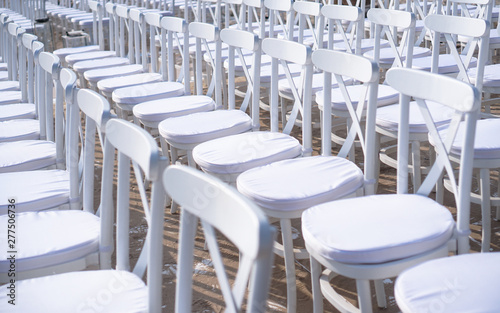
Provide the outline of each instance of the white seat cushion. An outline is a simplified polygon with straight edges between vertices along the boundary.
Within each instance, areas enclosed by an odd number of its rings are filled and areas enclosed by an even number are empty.
[[[243,51],[243,57],[247,66],[247,69],[251,67],[253,63],[253,55],[250,51],[244,50]],[[243,72],[243,68],[241,60],[236,52],[235,53],[235,59],[234,63],[236,73],[241,72]],[[222,57],[224,61],[224,67],[227,71],[229,66],[228,59],[228,50],[224,50],[222,54],[224,55]],[[265,65],[270,64],[272,59],[270,56],[266,55],[262,55],[261,58],[261,65]],[[206,62],[210,62],[208,56],[206,61]]]
[[[192,96],[188,96],[155,100],[141,103],[135,106],[133,110],[134,115],[142,121],[149,122],[160,122],[167,118],[182,116],[193,113],[210,111],[215,109],[215,103],[213,99],[207,96],[199,95],[194,95]]]
[[[491,119],[478,120],[476,124],[476,131],[474,143],[474,159],[500,159],[500,136],[497,136],[498,132],[500,129],[500,120],[492,118],[494,119]],[[451,150],[451,154],[460,155],[462,150],[464,137],[465,137],[464,124],[461,124],[454,141]],[[440,136],[444,137],[446,133],[446,129],[444,127],[440,132]],[[430,136],[429,140],[432,145],[434,141]]]
[[[0,71],[0,81],[7,81],[8,79],[8,72],[4,71]]]
[[[155,82],[157,83],[144,84],[132,87],[121,88],[113,90],[112,99],[116,104],[129,104],[134,105],[143,102],[155,100],[163,98],[180,96],[184,94],[184,86],[182,83],[174,82]]]
[[[387,64],[391,64],[395,61],[395,56],[393,51],[390,47],[388,48],[384,48],[380,49],[380,63]],[[413,58],[415,59],[417,58],[431,55],[431,51],[429,48],[421,47],[413,47]],[[371,50],[363,54],[366,58],[373,59],[374,57],[374,52],[375,51]],[[404,49],[401,58],[403,60],[405,60],[407,52],[407,49]]]
[[[83,53],[87,52],[98,51],[100,46],[96,45],[91,45],[89,46],[73,47],[57,49],[53,53],[58,56],[61,60],[65,60],[66,56],[71,55],[69,54]]]
[[[484,67],[483,86],[484,87],[496,87],[494,88],[500,87],[500,64],[494,64],[492,65],[488,65]],[[476,80],[477,72],[477,68],[473,68],[468,70],[468,75],[472,84],[475,84]]]
[[[438,73],[443,74],[456,73],[460,72],[456,61],[453,55],[449,54],[439,54],[438,69]],[[417,58],[412,61],[412,68],[421,70],[430,71],[431,70],[432,56],[426,56],[428,57]],[[468,68],[472,68],[477,66],[477,58],[473,57]],[[460,55],[460,57],[464,62],[467,56]]]
[[[7,69],[7,63],[1,62],[0,65],[0,71],[6,71]]]
[[[0,174],[0,195],[3,199],[0,199],[0,215],[7,214],[8,197],[17,197],[16,208],[17,213],[31,211],[39,211],[57,207],[61,205],[69,203],[69,172],[61,170],[46,170],[42,171],[30,171],[10,173],[4,173]]]
[[[264,208],[282,211],[290,211],[303,210],[318,204],[338,199],[353,193],[363,185],[363,173],[355,164],[343,158],[333,157],[314,156],[280,161],[246,171],[239,175],[237,179],[238,190]]]
[[[87,71],[96,69],[100,69],[125,65],[129,64],[130,62],[128,58],[116,57],[110,57],[110,58],[82,61],[73,64],[73,70],[81,74]]]
[[[67,273],[19,281],[16,282],[16,292],[18,296],[15,308],[17,312],[57,313],[80,312],[92,312],[97,311],[111,313],[118,313],[147,312],[147,288],[140,278],[128,271],[106,270]],[[12,305],[8,303],[8,285],[2,285],[0,289],[0,311],[7,311],[12,310]],[[22,301],[21,297],[25,297],[31,301]]]
[[[324,81],[324,77],[323,73],[314,73],[312,77],[313,77],[312,82],[312,94],[314,95],[318,92],[323,89]],[[279,80],[278,84],[278,88],[281,95],[287,96],[291,98],[293,97],[292,90],[288,81],[289,80],[285,78]],[[293,81],[296,87],[300,85],[301,79],[304,79],[300,76],[293,77]],[[336,88],[338,86],[337,82],[333,76],[332,78],[332,88]],[[347,84],[351,83],[351,79],[344,82]]]
[[[258,166],[266,165],[281,160],[295,158],[301,155],[302,148],[298,140],[288,135],[276,132],[270,132],[260,131],[258,132],[249,132],[216,139],[201,144],[193,149],[193,156],[195,161],[202,169],[212,173],[229,174],[237,174]]]
[[[61,211],[33,212],[20,213],[16,215],[17,225],[21,225],[16,232],[17,240],[20,245],[16,258],[16,269],[19,271],[24,271],[56,265],[73,261],[99,251],[100,219],[96,216],[87,212],[72,210],[73,211],[65,210]],[[8,271],[9,263],[7,250],[0,252],[0,272],[4,273]],[[7,225],[8,215],[1,215],[0,221]],[[7,242],[7,234],[0,234],[3,242]]]
[[[313,207],[305,211],[302,216],[302,228],[304,240],[309,248],[325,258],[345,263],[368,264],[387,262],[409,257],[432,250],[446,244],[451,239],[455,224],[452,216],[448,209],[427,197],[416,195],[374,195],[330,202]]]
[[[233,135],[252,130],[252,123],[251,119],[246,113],[239,110],[215,110],[217,111],[201,112],[167,119],[158,124],[159,134],[169,142],[176,143],[192,144],[205,142],[214,139],[226,136]]]
[[[36,108],[35,104],[29,103],[18,103],[14,104],[4,105],[0,106],[0,122],[3,121],[15,119],[31,119],[35,118],[36,114]]]
[[[113,51],[92,51],[90,52],[89,52],[73,54],[66,56],[65,61],[70,65],[72,65],[76,63],[81,61],[99,59],[111,57],[115,57],[117,52]]]
[[[270,83],[271,79],[272,68],[271,64],[264,64],[261,68],[260,79],[261,83]],[[294,63],[288,65],[292,77],[298,76],[301,74],[302,70],[302,66]],[[278,69],[279,79],[283,79],[287,77],[284,71],[280,65],[279,64]]]
[[[14,119],[16,120],[11,120],[0,122],[0,142],[14,141],[23,140],[36,140],[40,138],[40,134],[39,121],[32,119]]]
[[[156,82],[163,80],[161,74],[157,73],[142,73],[140,74],[133,75],[122,77],[117,77],[105,79],[98,82],[97,86],[99,90],[105,93],[110,94],[116,89],[121,88],[128,87]]]
[[[143,72],[143,67],[139,64],[130,64],[128,65],[118,66],[114,67],[104,68],[95,69],[87,71],[84,74],[85,79],[92,83],[96,83],[101,80],[108,78],[116,77],[120,77],[130,75],[138,74]]]
[[[9,153],[0,153],[0,173],[34,170],[44,168],[56,164],[56,148],[54,142],[38,140],[21,140],[23,141],[6,142],[0,143],[0,151],[5,151]]]
[[[435,312],[449,313],[472,312],[497,312],[499,308],[500,280],[500,253],[478,253],[455,256],[429,261],[405,271],[397,278],[395,286],[395,296],[399,308],[404,312],[432,312],[435,307]]]
[[[399,98],[399,94],[396,90],[391,87],[387,85],[379,85],[378,98],[377,105],[380,107],[389,105],[398,102]],[[347,106],[343,96],[339,88],[334,88],[331,93],[332,105],[332,109],[342,111],[348,111]],[[349,93],[353,106],[356,108],[360,97],[360,93],[365,87],[362,85],[351,85],[346,87]],[[319,91],[315,96],[315,100],[319,107],[322,111],[324,106],[323,91]]]
[[[399,120],[400,116],[400,109],[399,104],[394,104],[377,109],[376,125],[379,127],[392,132],[398,131]],[[448,107],[432,101],[427,101],[427,105],[436,126],[442,126],[447,124],[451,121],[454,111]],[[410,132],[415,133],[427,133],[428,131],[425,121],[416,102],[412,101],[410,104],[410,122],[409,124]]]
[[[22,96],[21,91],[3,91],[1,92],[0,93],[0,105],[11,104],[13,104],[18,103],[22,101]]]
[[[0,84],[0,91],[16,91],[20,90],[20,86],[18,81],[1,81]]]

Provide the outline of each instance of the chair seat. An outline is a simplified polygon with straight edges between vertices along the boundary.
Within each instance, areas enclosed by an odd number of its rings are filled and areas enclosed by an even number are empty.
[[[490,45],[493,44],[499,44],[500,42],[500,35],[495,27],[494,29],[490,29]]]
[[[36,114],[36,105],[31,103],[18,103],[5,105],[0,106],[0,122],[8,120],[17,119],[31,119],[35,118]]]
[[[52,52],[62,60],[65,60],[66,56],[71,55],[69,54],[83,53],[95,51],[99,51],[99,46],[97,45],[88,45],[90,46],[73,47],[63,48],[55,50],[56,51]]]
[[[73,69],[80,74],[90,70],[101,69],[120,66],[129,64],[130,62],[128,58],[116,57],[111,57],[109,58],[76,62],[73,66]]]
[[[134,105],[143,102],[155,100],[163,98],[171,97],[175,97],[179,96],[184,95],[184,86],[182,83],[174,82],[157,82],[149,84],[144,84],[130,88],[120,88],[113,91],[112,98],[113,101],[118,104],[125,104]]]
[[[101,80],[114,77],[120,77],[130,75],[139,74],[143,72],[143,66],[139,64],[128,64],[130,65],[125,65],[106,68],[102,68],[90,70],[84,73],[85,79],[92,83],[96,83]]]
[[[8,79],[8,72],[6,71],[0,71],[0,81],[7,81]]]
[[[394,52],[393,52],[392,48],[388,47],[389,48],[381,48],[380,51],[380,63],[388,64],[392,64],[394,62],[395,58]],[[413,47],[413,59],[414,59],[431,55],[431,51],[429,48],[421,47],[416,46],[418,47]],[[371,50],[363,54],[366,58],[373,59],[374,57],[374,52],[375,51]],[[407,50],[405,49],[404,48],[401,58],[403,60],[407,59],[406,58]]]
[[[7,63],[1,62],[0,65],[0,71],[6,71],[7,69],[7,65],[8,67]]]
[[[496,88],[500,87],[500,64],[494,64],[492,65],[488,65],[484,67],[483,86],[484,87],[492,87]],[[473,68],[468,70],[468,75],[471,81],[471,84],[475,84],[477,73],[477,68]]]
[[[89,52],[73,54],[66,56],[65,61],[70,65],[72,65],[78,62],[88,60],[100,59],[104,58],[115,57],[117,52],[113,51],[91,51]]]
[[[96,216],[88,212],[63,210],[65,211],[32,212],[21,213],[16,216],[17,224],[22,226],[16,232],[17,240],[19,241],[20,247],[16,257],[16,269],[19,271],[26,271],[66,263],[86,256],[93,252],[99,252],[100,219]],[[4,273],[8,271],[10,263],[7,251],[2,251],[0,254],[0,272]],[[0,216],[0,221],[7,225],[8,215]],[[7,234],[1,234],[2,241],[7,242]]]
[[[323,89],[324,81],[324,77],[323,73],[314,73],[312,81],[312,94],[314,95]],[[289,98],[293,98],[292,88],[290,86],[288,79],[284,78],[279,80],[278,84],[278,88],[281,95]],[[300,76],[296,76],[292,78],[295,86],[300,86],[301,79],[304,79]],[[332,88],[338,87],[338,84],[334,77],[332,77]],[[347,84],[351,83],[352,79],[345,82]]]
[[[116,89],[144,84],[152,83],[154,82],[158,82],[162,80],[161,74],[155,73],[143,73],[139,74],[122,77],[117,77],[105,79],[98,82],[97,86],[100,91],[107,94],[110,94]]]
[[[338,199],[353,193],[363,185],[364,178],[361,170],[353,163],[343,158],[333,157],[314,156],[285,160],[249,170],[238,176],[237,181],[238,190],[243,194],[254,201],[259,205],[267,209],[281,211],[290,211],[303,210],[318,204]]]
[[[37,140],[40,138],[40,134],[39,121],[32,119],[14,119],[16,120],[11,120],[0,122],[0,142],[16,141],[21,140]]]
[[[271,64],[264,64],[261,68],[260,79],[261,83],[270,83],[271,79],[272,68]],[[292,63],[292,64],[287,65],[289,66],[291,76],[293,77],[301,75],[302,70],[302,66],[301,65]],[[282,67],[280,66],[278,67],[279,79],[286,79],[286,75]]]
[[[478,120],[476,124],[476,131],[474,143],[474,159],[500,159],[500,138],[495,135],[500,129],[500,120],[496,119],[486,119],[482,120]],[[451,150],[451,154],[460,155],[463,148],[463,142],[465,134],[464,129],[461,125],[453,143]],[[445,133],[445,128],[439,131]],[[430,138],[431,145],[434,141]]]
[[[136,312],[147,312],[147,288],[140,278],[128,271],[108,270],[99,270],[68,273],[18,281],[16,283],[16,292],[20,296],[29,297],[30,301],[16,301],[16,310],[20,312],[57,313],[96,311],[96,308],[103,312],[115,313]],[[1,296],[0,311],[7,311],[12,310],[12,306],[8,303],[8,285],[0,286]]]
[[[391,87],[387,85],[379,85],[377,105],[380,107],[389,105],[398,102],[399,98],[399,93]],[[331,95],[332,103],[332,109],[340,111],[348,111],[347,106],[343,96],[339,88],[334,88],[336,89],[332,89]],[[360,96],[361,90],[359,89],[366,88],[362,85],[352,85],[346,86],[351,98],[351,100],[355,108],[356,108]],[[319,91],[316,95],[316,102],[321,111],[324,107],[323,98],[324,91]]]
[[[0,81],[0,91],[15,91],[20,90],[20,86],[18,81]]]
[[[191,96],[187,96],[180,98],[169,98],[140,103],[133,108],[134,115],[142,121],[147,122],[160,122],[168,118],[180,116],[200,112],[210,111],[215,109],[215,103],[211,97],[200,95],[195,95]]]
[[[391,132],[396,132],[398,129],[400,114],[400,109],[399,104],[395,104],[376,109],[377,111],[376,126]],[[427,104],[436,126],[442,126],[449,123],[454,113],[452,109],[435,102],[427,101]],[[409,128],[411,133],[429,133],[424,119],[416,102],[412,101],[410,104],[410,117]]]
[[[395,288],[395,296],[399,308],[404,312],[417,312],[424,311],[431,307],[439,308],[439,312],[448,313],[473,312],[497,312],[499,308],[500,278],[500,253],[476,253],[449,257],[429,261],[405,271],[397,277]]]
[[[56,164],[56,150],[55,143],[49,141],[37,140],[20,140],[22,141],[6,142],[0,143],[0,151],[7,151],[9,152],[0,154],[0,173],[35,170],[47,167]]]
[[[460,72],[456,61],[453,55],[449,54],[439,54],[438,69],[438,73],[443,74],[456,73]],[[417,58],[412,61],[412,68],[421,70],[430,71],[432,62],[432,56],[426,56],[428,57]],[[469,68],[477,67],[477,58],[473,57],[470,62]],[[460,55],[460,58],[465,62],[466,56]]]
[[[0,105],[11,104],[13,104],[18,103],[22,101],[22,95],[21,91],[3,91],[1,92],[0,93]]]
[[[246,51],[242,51],[243,55],[243,57],[247,66],[247,69],[251,67],[253,63],[253,54],[250,53],[252,52]],[[235,51],[235,57],[234,64],[235,72],[243,72],[243,68],[242,63],[237,53]],[[222,60],[224,60],[224,67],[227,71],[229,67],[228,58],[228,49],[222,51]],[[261,65],[266,65],[271,63],[272,58],[267,55],[262,55],[261,58]],[[204,61],[209,63],[209,59],[207,55],[207,60]],[[206,54],[205,52],[204,57]]]
[[[393,261],[417,255],[434,249],[446,244],[452,237],[455,223],[451,214],[447,208],[426,197],[418,195],[382,195],[368,196],[330,202],[313,207],[302,214],[302,228],[303,236],[308,248],[325,258],[339,262],[355,264],[372,264]]]
[[[226,136],[238,134],[252,130],[252,122],[250,117],[245,113],[239,110],[215,110],[217,111],[201,112],[167,119],[158,124],[159,134],[169,142],[177,143],[192,144],[205,142],[214,139]]]
[[[10,173],[4,173],[0,174],[0,194],[2,198],[0,201],[0,215],[7,214],[8,198],[13,196],[17,197],[16,206],[17,213],[31,211],[40,211],[60,206],[69,202],[69,172],[61,170],[45,170],[43,171],[30,171]]]
[[[361,40],[361,53],[365,53],[366,52],[374,49],[375,43],[375,39],[373,38],[365,38]],[[344,42],[345,41],[341,41],[333,44],[335,45],[333,46],[334,50],[345,51],[346,51],[346,46]],[[389,41],[382,39],[380,42],[380,46],[381,48],[385,48],[390,47]],[[353,50],[353,54],[355,52],[354,49],[354,45],[352,45]]]
[[[266,165],[281,160],[295,158],[302,155],[302,148],[298,140],[288,135],[281,133],[260,131],[258,132],[249,132],[216,139],[201,144],[195,147],[193,151],[193,156],[195,161],[202,169],[212,173],[227,174],[237,174],[258,166]]]

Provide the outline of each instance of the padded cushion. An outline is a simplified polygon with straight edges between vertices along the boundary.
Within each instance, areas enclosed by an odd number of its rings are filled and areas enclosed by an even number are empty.
[[[214,139],[226,136],[233,135],[252,130],[252,120],[246,113],[239,110],[215,110],[217,111],[201,112],[167,119],[158,124],[159,134],[169,142],[176,143],[192,144],[205,142]]]
[[[22,98],[22,96],[21,91],[3,91],[1,92],[0,93],[0,105],[11,104],[13,104],[21,102]]]
[[[244,59],[248,69],[249,68],[250,68],[253,63],[253,55],[250,51],[246,50],[242,50],[243,56]],[[240,72],[243,72],[243,68],[242,63],[236,51],[235,52],[235,59],[234,63],[235,67],[235,71],[236,73]],[[224,50],[222,53],[222,58],[224,61],[224,67],[227,71],[229,67],[228,56],[228,50]],[[270,64],[272,59],[270,56],[266,55],[262,55],[261,58],[261,65]],[[207,56],[206,62],[209,62],[209,58]]]
[[[100,270],[96,271],[90,271],[74,272],[19,281],[16,282],[16,292],[19,296],[16,302],[16,312],[58,313],[79,312],[97,312],[118,313],[147,312],[147,288],[140,278],[128,271],[108,270]],[[7,311],[12,310],[12,306],[8,303],[8,285],[2,285],[0,289],[0,311]],[[21,297],[30,300],[22,301]]]
[[[443,74],[454,73],[458,73],[459,69],[456,61],[453,55],[449,54],[440,54],[438,63],[439,65],[438,69],[438,73]],[[417,58],[412,61],[412,68],[428,71],[431,71],[432,56],[426,56],[428,57]],[[473,57],[469,66],[469,68],[477,67],[477,58]],[[461,55],[460,57],[464,62],[467,57]]]
[[[131,65],[126,65],[106,68],[102,68],[90,70],[85,72],[84,76],[89,82],[96,83],[103,79],[114,77],[119,77],[136,74],[142,73],[143,69],[142,65],[138,64],[129,64]]]
[[[377,113],[376,124],[377,126],[392,132],[398,131],[399,120],[400,116],[400,109],[399,104],[395,104],[376,109]],[[448,107],[432,101],[427,101],[427,104],[434,122],[438,127],[449,123],[454,113],[454,111]],[[412,101],[410,104],[410,122],[409,124],[410,132],[415,133],[427,133],[428,131],[425,121],[416,102]]]
[[[485,66],[484,71],[483,83],[483,87],[500,87],[500,64],[492,64],[494,65],[489,65]],[[468,74],[471,82],[471,84],[475,84],[476,80],[477,72],[477,68],[473,68],[468,70]]]
[[[128,58],[116,57],[110,57],[110,58],[82,61],[73,64],[73,69],[80,74],[90,70],[107,68],[119,66],[129,64],[130,62]]]
[[[113,51],[92,51],[90,52],[89,52],[73,54],[66,56],[65,60],[68,64],[72,65],[76,63],[81,61],[99,59],[111,57],[115,57],[117,52]]]
[[[88,45],[90,46],[73,47],[57,49],[53,53],[63,60],[69,55],[72,54],[89,52],[94,51],[98,51],[100,46],[96,45]]]
[[[69,172],[61,170],[46,170],[42,171],[32,171],[8,173],[4,173],[0,174],[0,195],[2,199],[0,199],[0,215],[7,214],[8,197],[17,197],[16,207],[17,213],[29,211],[39,211],[57,207],[64,204],[69,203]]]
[[[380,51],[380,63],[391,64],[394,62],[395,58],[392,48],[388,47],[389,48],[381,48]],[[413,47],[413,59],[417,58],[431,55],[431,51],[429,48],[421,47]],[[375,51],[371,50],[363,54],[366,57],[370,59],[374,59],[374,52]],[[403,60],[406,58],[407,50],[405,49],[404,48],[403,53],[401,59]]]
[[[0,71],[6,71],[7,69],[7,63],[5,63],[1,62],[0,65]]]
[[[117,77],[105,79],[98,82],[97,86],[100,91],[110,94],[116,89],[121,88],[156,82],[163,80],[161,74],[155,73],[142,73],[140,74],[133,75],[122,77]]]
[[[16,267],[18,271],[23,271],[46,267],[69,262],[99,251],[100,218],[88,212],[64,210],[62,211],[32,212],[21,213],[16,216],[16,220],[17,225],[21,225],[16,232],[17,239],[20,245],[16,259]],[[0,254],[0,272],[4,273],[9,269],[8,252],[3,250]],[[7,225],[8,215],[0,216],[0,221]],[[7,234],[0,234],[3,242],[7,242]]]
[[[216,139],[201,144],[193,149],[193,156],[196,163],[204,170],[215,173],[226,174],[232,174],[241,173],[255,167],[269,164],[281,160],[295,158],[301,155],[302,148],[298,140],[288,135],[276,132],[258,131],[260,132],[249,132]]]
[[[27,103],[15,103],[17,104],[12,104],[0,106],[0,122],[3,121],[15,119],[31,119],[35,118],[36,114],[36,108],[35,104]]]
[[[304,239],[308,247],[325,258],[345,263],[368,264],[387,262],[409,257],[432,250],[446,244],[452,237],[455,223],[451,214],[447,208],[427,197],[416,195],[374,195],[330,202],[313,207],[305,211],[302,215],[302,230]]]
[[[399,98],[399,94],[396,90],[391,87],[387,85],[379,85],[378,98],[377,104],[379,107],[384,106],[398,102]],[[332,103],[332,109],[347,112],[347,108],[346,103],[339,88],[334,88],[336,89],[332,89],[331,95]],[[351,100],[355,108],[356,107],[360,97],[360,93],[365,87],[362,85],[351,85],[346,87],[350,95]],[[324,92],[320,90],[316,95],[315,100],[321,110],[323,110],[324,104],[323,96]]]
[[[474,143],[474,159],[500,159],[500,136],[497,136],[500,129],[500,120],[496,119],[485,119],[483,120],[478,120],[476,126],[476,131]],[[463,142],[465,135],[465,129],[464,124],[461,124],[454,141],[451,150],[451,154],[460,155],[463,148]],[[443,138],[446,134],[446,129],[440,130],[440,134]],[[429,140],[432,144],[434,142],[430,136]]]
[[[16,91],[20,90],[20,86],[18,81],[1,81],[0,84],[0,91]]]
[[[404,312],[430,312],[434,311],[445,313],[474,312],[480,313],[493,312],[498,312],[499,308],[500,280],[500,253],[478,253],[455,256],[429,261],[405,271],[397,278],[395,286],[395,298],[400,309]]]
[[[238,190],[261,206],[271,210],[288,211],[302,210],[321,203],[334,200],[353,193],[363,185],[363,173],[355,164],[343,158],[333,157],[314,156],[280,161],[246,171],[239,175],[237,179]]]
[[[6,71],[0,71],[0,81],[7,81],[8,79],[8,72]]]
[[[0,151],[5,151],[9,153],[0,153],[0,173],[20,171],[24,171],[40,169],[48,166],[55,165],[56,161],[56,148],[54,142],[38,140],[21,140],[23,141],[5,142],[0,144]]]
[[[11,120],[0,122],[0,142],[14,141],[23,140],[36,140],[40,138],[40,134],[39,121],[32,119],[17,119],[15,120]]]
[[[314,94],[323,89],[324,81],[324,77],[323,73],[314,73],[312,77],[313,77],[312,82],[312,95],[316,95]],[[289,97],[293,97],[292,90],[289,83],[287,78],[279,79],[278,86],[280,93]],[[301,76],[294,76],[293,79],[295,86],[300,86]],[[336,82],[335,77],[332,77],[332,88],[338,87],[337,80]],[[352,80],[348,80],[344,83],[349,84]]]
[[[271,79],[272,65],[269,63],[267,64],[262,65],[261,69],[260,78],[261,83],[270,83]],[[302,70],[302,66],[300,65],[292,63],[288,65],[292,77],[298,76],[301,74]],[[286,76],[284,70],[283,70],[281,65],[279,65],[278,68],[279,79],[286,79]]]
[[[113,90],[112,99],[116,104],[137,104],[143,102],[155,100],[163,98],[180,96],[184,94],[184,86],[182,83],[174,82],[155,82],[157,83],[144,84],[130,88],[121,88]]]
[[[199,95],[194,95],[192,96],[188,96],[155,100],[141,103],[137,105],[133,108],[133,112],[136,117],[143,121],[152,122],[160,122],[167,118],[175,117],[200,112],[212,111],[215,107],[215,103],[213,99],[207,96]]]

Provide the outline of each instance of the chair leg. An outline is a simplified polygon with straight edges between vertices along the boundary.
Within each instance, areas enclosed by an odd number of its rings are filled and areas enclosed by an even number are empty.
[[[323,313],[323,298],[320,285],[320,277],[322,273],[321,271],[321,267],[320,263],[311,256],[310,255],[311,275],[312,292],[313,298],[313,313]]]
[[[365,313],[372,313],[372,306],[370,288],[370,284],[369,280],[356,280],[356,285],[357,289],[358,297],[360,312]]]
[[[421,171],[420,150],[420,142],[418,141],[412,141],[411,144],[411,150],[412,160],[413,170],[412,174],[413,178],[413,183],[414,193],[416,193],[419,188],[421,184]]]
[[[284,259],[286,271],[287,295],[287,313],[296,313],[296,282],[294,258],[293,244],[291,224],[291,219],[281,219],[280,222],[281,230],[282,234]]]
[[[480,186],[481,200],[482,222],[482,237],[481,252],[489,252],[490,245],[491,231],[491,214],[490,191],[490,180],[489,169],[480,169]]]
[[[379,308],[387,308],[387,304],[385,290],[384,284],[382,280],[375,280],[374,283],[376,294],[377,300],[377,304]]]

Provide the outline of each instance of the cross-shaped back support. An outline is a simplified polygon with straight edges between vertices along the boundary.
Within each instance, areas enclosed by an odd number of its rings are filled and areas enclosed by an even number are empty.
[[[275,229],[270,226],[261,210],[254,204],[239,194],[236,190],[217,179],[202,172],[185,166],[171,166],[165,171],[163,182],[167,192],[173,199],[183,207],[180,224],[175,312],[191,312],[192,302],[192,284],[195,234],[200,219],[219,283],[225,302],[226,312],[241,312],[244,296],[248,286],[249,291],[247,305],[247,312],[262,312],[266,310],[273,255],[272,251]],[[222,234],[233,243],[240,253],[240,261],[233,286],[230,285],[217,241],[216,230]]]
[[[275,27],[276,23],[282,27],[284,38],[287,38],[289,40],[293,40],[294,18],[294,12],[292,8],[292,1],[288,0],[264,0],[264,6],[268,9],[269,32],[268,38],[276,37],[275,31]],[[286,15],[286,19],[284,22],[281,15],[284,11]]]
[[[97,1],[88,1],[88,5],[92,12],[93,16],[93,44],[98,44],[101,50],[105,50],[104,32],[103,23],[103,11],[102,4]]]
[[[361,145],[364,155],[365,179],[365,194],[369,195],[374,194],[376,162],[377,158],[375,130],[375,125],[379,76],[379,68],[376,63],[366,58],[348,53],[331,50],[321,49],[313,52],[312,59],[313,63],[316,67],[324,72],[324,84],[323,101],[324,105],[323,112],[324,115],[322,125],[322,155],[327,156],[331,155],[331,119],[326,117],[331,116],[331,94],[332,74],[337,81],[352,120],[352,126],[338,155],[340,157],[345,158],[351,150],[357,137]],[[363,84],[364,88],[361,87],[359,99],[357,106],[353,105],[350,94],[346,87],[345,80],[351,78]],[[360,123],[365,117],[366,114],[366,119],[365,130]]]
[[[451,0],[446,3],[445,15],[449,15],[460,16],[483,19],[491,22],[493,6],[494,6],[494,1],[488,0]],[[442,4],[438,2],[438,7]]]
[[[293,3],[293,9],[296,13],[298,18],[299,30],[297,41],[303,43],[304,36],[304,32],[309,29],[314,39],[312,48],[315,50],[323,47],[323,38],[325,27],[325,23],[323,15],[321,14],[322,4],[315,2],[302,1],[298,1]]]
[[[22,83],[21,87],[23,102],[35,103],[35,99],[34,96],[36,88],[35,79],[34,74],[35,76],[34,58],[32,48],[33,42],[38,38],[34,35],[25,33],[22,38],[22,45],[21,60],[27,60],[27,69],[25,65],[21,64],[21,76],[26,78],[25,80],[21,79]],[[36,107],[37,113],[38,116],[38,107]]]
[[[235,109],[235,62],[236,58],[235,53],[240,61],[247,81],[247,89],[242,103],[240,109],[246,111],[251,98],[251,105],[250,109],[251,113],[253,130],[258,130],[260,126],[259,113],[260,91],[260,78],[261,52],[260,41],[258,35],[247,31],[227,28],[221,31],[220,36],[222,41],[229,46],[228,55],[228,105],[229,109]],[[252,64],[250,68],[247,66],[242,49],[248,51],[252,51]]]
[[[166,164],[166,160],[160,154],[157,144],[151,135],[136,125],[120,119],[112,119],[106,123],[106,132],[103,168],[103,177],[101,189],[101,213],[102,225],[100,243],[102,268],[110,268],[113,239],[114,206],[113,201],[113,175],[115,160],[115,149],[117,153],[117,170],[118,174],[116,212],[116,270],[130,270],[129,255],[129,229],[130,209],[129,204],[130,181],[131,177],[130,168],[131,162],[134,168],[135,178],[140,185],[144,178],[151,183],[151,196],[147,200],[145,191],[140,193],[146,220],[148,224],[148,233],[140,256],[133,270],[133,274],[143,277],[147,269],[148,299],[148,306],[149,312],[161,312],[161,298],[163,243],[163,230],[165,199],[165,193],[162,185],[161,174]],[[139,185],[140,190],[145,187]]]
[[[246,9],[247,14],[241,16],[246,16],[246,18],[242,20],[241,24],[243,30],[253,31],[255,27],[259,29],[259,38],[263,39],[266,37],[265,34],[266,9],[264,5],[264,0],[243,0],[242,10]]]
[[[400,120],[398,132],[398,153],[397,192],[401,194],[408,193],[408,168],[409,124],[409,105],[411,96],[415,99],[429,131],[430,140],[433,144],[437,155],[436,159],[424,181],[416,193],[424,196],[428,196],[441,176],[444,170],[450,179],[457,206],[457,223],[458,253],[469,253],[469,242],[470,196],[472,173],[473,152],[476,123],[480,109],[480,93],[478,89],[468,84],[452,78],[422,71],[407,69],[390,69],[387,74],[387,83],[400,92]],[[436,102],[454,109],[455,113],[447,130],[438,130],[426,105],[427,100]],[[457,184],[453,167],[449,158],[452,145],[456,139],[459,128],[466,128],[462,135],[462,148],[460,160],[460,170]]]
[[[355,6],[335,5],[326,5],[320,9],[322,14],[327,20],[329,25],[328,30],[328,49],[333,50],[335,43],[335,39],[334,35],[335,33],[339,34],[346,49],[346,51],[350,53],[361,54],[361,40],[363,37],[363,30],[364,18],[361,8]],[[350,24],[345,28],[342,24],[345,20]]]
[[[262,51],[272,57],[271,66],[270,102],[271,110],[271,131],[276,133],[279,129],[279,97],[278,86],[279,76],[278,67],[279,65],[285,74],[292,91],[294,98],[294,103],[292,111],[287,122],[283,127],[283,133],[290,134],[300,111],[302,118],[302,136],[303,154],[306,156],[312,154],[312,122],[311,113],[312,83],[313,67],[311,59],[312,48],[296,42],[272,38],[265,38],[262,43]],[[299,84],[295,84],[287,63],[294,63],[302,66]]]
[[[18,80],[18,65],[19,61],[17,52],[18,46],[17,37],[18,39],[18,31],[19,25],[15,23],[9,23],[7,27],[9,35],[9,39],[10,44],[7,46],[10,48],[9,51],[8,66],[10,65],[8,73],[8,79],[14,81]]]

